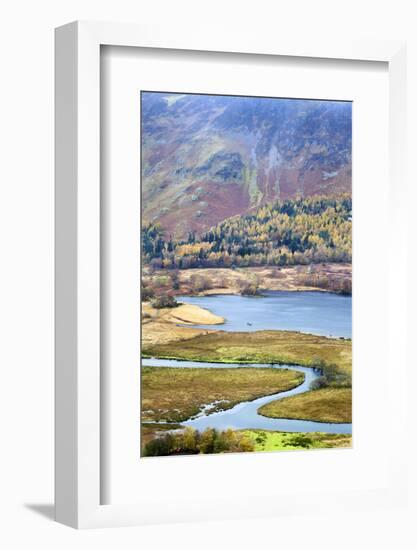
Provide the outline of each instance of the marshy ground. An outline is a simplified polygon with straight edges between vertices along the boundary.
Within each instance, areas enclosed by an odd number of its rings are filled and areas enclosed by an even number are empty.
[[[302,383],[304,379],[303,374],[295,371],[267,368],[252,368],[248,367],[236,368],[186,368],[142,367],[142,379],[141,383],[142,399],[142,422],[154,421],[161,422],[181,422],[195,416],[208,406],[206,413],[229,409],[238,403],[292,389]]]
[[[219,363],[260,363],[319,367],[323,372],[323,385],[301,394],[273,401],[260,408],[259,414],[273,418],[288,418],[333,423],[351,423],[352,407],[351,373],[352,369],[352,344],[350,339],[325,337],[297,332],[277,330],[267,330],[248,332],[227,332],[221,330],[222,318],[199,306],[186,304],[173,308],[154,308],[147,302],[142,304],[142,356],[148,357]],[[238,403],[288,390],[302,383],[303,374],[295,371],[267,368],[173,368],[163,367],[142,367],[142,444],[146,443],[170,430],[183,430],[181,423],[201,413],[207,414],[231,408]],[[351,447],[351,436],[346,434],[272,432],[267,430],[242,430],[254,443],[254,450],[261,451],[340,447]],[[237,288],[232,283],[242,270],[224,270],[232,280],[225,281],[221,270],[211,270],[212,283],[218,294],[220,282],[227,293]],[[269,280],[288,289],[291,280],[291,290],[303,290],[294,279],[308,272],[288,269],[289,273],[278,276],[273,272]],[[349,266],[331,266],[340,277],[350,276]],[[181,274],[180,293],[187,293],[187,277],[193,274]],[[212,325],[212,329],[192,327],[199,324]],[[243,275],[251,278],[256,270],[252,269]],[[215,289],[206,289],[204,293],[210,294]]]

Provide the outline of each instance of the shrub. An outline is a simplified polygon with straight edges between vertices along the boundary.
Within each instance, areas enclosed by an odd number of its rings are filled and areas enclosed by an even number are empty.
[[[340,292],[342,294],[347,295],[351,295],[352,293],[352,284],[351,280],[344,280],[341,287]]]
[[[325,376],[319,376],[319,377],[313,380],[310,384],[310,390],[315,390],[323,388],[328,386],[328,382]]]
[[[248,296],[253,296],[258,294],[258,285],[256,284],[247,284],[243,286],[242,286],[240,290],[241,295]]]
[[[260,432],[259,434],[258,432],[256,439],[256,443],[260,444],[264,444],[266,440],[267,437],[265,432]]]
[[[292,446],[305,448],[309,448],[313,444],[313,440],[309,437],[304,434],[296,434],[287,439],[285,443],[284,442],[284,446]]]
[[[143,456],[165,456],[172,453],[174,438],[172,434],[169,433],[164,435],[164,437],[156,438],[148,442],[145,446],[143,452]]]
[[[348,374],[340,370],[336,364],[328,364],[324,361],[320,359],[313,359],[313,368],[320,369],[320,376],[310,383],[310,390],[319,389],[323,387],[331,386],[346,387],[351,387],[351,378]]]
[[[163,287],[168,286],[171,280],[170,277],[169,277],[165,275],[160,275],[153,278],[153,284],[157,287]]]
[[[178,303],[173,296],[167,295],[161,295],[152,300],[152,306],[157,309],[168,308],[173,308],[178,306],[179,304]]]
[[[177,290],[180,288],[180,284],[178,271],[175,271],[171,273],[171,280],[172,288],[173,290]]]
[[[259,281],[257,277],[253,277],[251,281],[241,281],[239,282],[240,290],[241,295],[252,296],[256,295],[258,294],[259,286]]]
[[[141,295],[142,302],[143,301],[148,301],[152,299],[155,295],[153,288],[152,288],[148,286],[142,286]]]
[[[211,287],[210,281],[205,277],[201,275],[200,275],[195,274],[190,277],[190,283],[194,291],[199,292],[210,289]]]
[[[275,268],[277,269],[272,269],[272,270],[268,272],[268,277],[271,278],[276,279],[280,279],[285,278],[285,275],[280,271],[282,270]]]
[[[245,435],[243,435],[239,440],[237,449],[234,449],[235,451],[240,452],[250,452],[254,451],[254,444],[252,440],[249,436]]]
[[[185,452],[186,451],[191,454],[198,452],[198,433],[190,427],[187,427],[182,435],[182,444],[181,446]]]

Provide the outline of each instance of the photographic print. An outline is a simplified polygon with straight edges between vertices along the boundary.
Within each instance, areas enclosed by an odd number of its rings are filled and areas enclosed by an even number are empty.
[[[340,101],[141,91],[141,111],[141,365],[141,457],[159,456],[349,448],[352,444],[352,103]]]

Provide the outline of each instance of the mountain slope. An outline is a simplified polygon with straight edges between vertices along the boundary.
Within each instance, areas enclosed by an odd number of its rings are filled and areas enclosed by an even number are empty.
[[[351,263],[352,237],[352,202],[349,194],[336,199],[325,197],[315,197],[271,203],[258,208],[249,215],[239,215],[224,220],[199,237],[191,232],[186,241],[167,240],[163,230],[157,225],[144,226],[142,232],[142,256],[145,264],[149,263],[156,269],[166,268],[171,269],[235,267],[255,267],[264,265],[277,266],[331,262]]]
[[[142,208],[143,224],[159,222],[167,233],[181,239],[192,230],[199,234],[232,215],[247,213],[271,201],[316,195],[333,196],[351,192],[351,103],[345,102],[298,100],[143,92],[141,104],[142,122]]]

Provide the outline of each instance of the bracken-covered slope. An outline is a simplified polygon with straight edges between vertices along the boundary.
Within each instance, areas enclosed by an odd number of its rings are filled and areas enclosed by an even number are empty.
[[[142,224],[159,223],[166,232],[176,238],[182,238],[192,231],[199,234],[232,215],[249,213],[258,207],[274,200],[316,195],[333,196],[351,192],[351,102],[281,99],[142,92],[141,96],[142,158]]]

